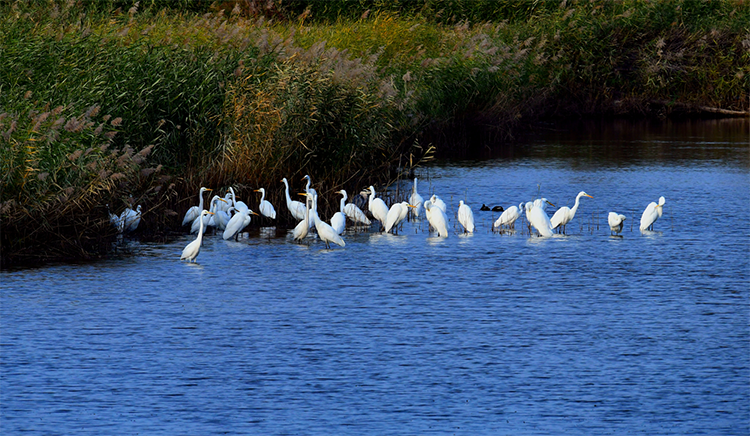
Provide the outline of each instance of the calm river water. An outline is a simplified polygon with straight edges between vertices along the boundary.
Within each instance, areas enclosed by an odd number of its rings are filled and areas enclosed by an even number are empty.
[[[449,203],[449,217],[456,232],[444,240],[428,233],[425,222],[406,222],[398,236],[371,231],[346,233],[346,248],[325,249],[319,241],[297,246],[284,231],[254,230],[235,242],[208,235],[195,265],[178,261],[188,236],[166,244],[132,244],[134,254],[95,263],[63,265],[0,272],[0,430],[5,435],[74,435],[131,434],[166,435],[257,434],[375,435],[450,434],[470,435],[539,434],[748,435],[750,426],[750,152],[747,120],[686,123],[581,125],[570,131],[543,129],[512,151],[471,161],[437,162],[419,171],[421,195],[436,193]],[[493,233],[490,224],[500,213],[478,211],[481,204],[508,206],[544,196],[557,206],[571,206],[579,190],[588,192],[565,236],[530,237],[521,220],[512,234]],[[644,207],[665,195],[664,214],[651,234],[641,234],[637,225]],[[459,198],[473,206],[478,228],[473,235],[458,235],[454,218]],[[612,210],[628,216],[621,237],[611,237],[605,215]]]

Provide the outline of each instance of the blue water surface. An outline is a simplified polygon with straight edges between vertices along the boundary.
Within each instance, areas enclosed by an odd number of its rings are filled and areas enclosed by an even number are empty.
[[[747,140],[705,137],[692,131],[689,136],[631,132],[626,139],[545,136],[523,146],[529,151],[520,157],[436,162],[419,170],[421,195],[439,194],[448,204],[452,233],[447,239],[430,234],[425,219],[405,223],[397,235],[348,229],[345,247],[328,249],[315,238],[300,246],[282,229],[252,229],[235,242],[208,235],[195,265],[178,261],[182,248],[195,236],[186,236],[166,244],[130,243],[133,254],[87,264],[67,264],[0,272],[0,429],[4,435],[201,434],[407,435],[438,434],[485,435],[612,434],[675,435],[745,435],[750,433],[750,175]],[[566,234],[544,239],[530,235],[522,220],[510,234],[491,231],[498,213],[478,211],[482,203],[510,205],[544,196],[557,206],[571,206],[579,190],[588,192]],[[637,226],[643,208],[663,195],[668,200],[653,232],[641,233]],[[478,224],[475,234],[461,234],[455,216],[459,199],[471,204]],[[605,217],[612,210],[628,216],[621,237],[611,236]],[[594,152],[564,152],[573,142]],[[640,150],[612,157],[612,148]]]

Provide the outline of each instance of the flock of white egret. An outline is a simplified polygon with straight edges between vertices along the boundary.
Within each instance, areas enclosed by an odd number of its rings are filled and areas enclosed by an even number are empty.
[[[201,186],[199,193],[199,203],[186,211],[182,224],[191,226],[191,233],[197,233],[197,237],[184,248],[180,259],[194,262],[200,251],[203,235],[208,227],[213,227],[222,232],[223,239],[237,238],[238,234],[251,222],[251,215],[262,216],[272,219],[277,218],[274,206],[265,199],[265,190],[261,188],[254,191],[262,193],[259,205],[260,214],[253,211],[242,201],[238,201],[231,186],[223,198],[217,195],[212,196],[208,210],[204,210],[203,193],[212,190]],[[289,184],[286,178],[281,180],[285,187],[286,206],[290,214],[299,222],[292,231],[293,241],[300,242],[310,235],[313,228],[319,239],[329,248],[331,243],[342,247],[346,245],[341,235],[345,232],[347,219],[356,225],[371,226],[371,220],[365,212],[352,202],[347,203],[348,196],[345,190],[336,191],[342,195],[339,209],[328,222],[320,218],[317,207],[318,194],[311,186],[311,178],[307,175],[301,180],[306,181],[305,192],[300,193],[305,202],[294,200],[290,194]],[[410,213],[416,218],[421,216],[423,211],[432,229],[441,237],[449,237],[447,205],[438,195],[432,195],[427,201],[418,193],[416,177],[409,200],[395,203],[388,207],[382,198],[378,198],[374,187],[370,186],[363,194],[367,194],[367,208],[372,219],[380,222],[380,231],[396,233],[399,226]],[[552,236],[555,230],[564,234],[566,225],[574,219],[582,197],[594,198],[582,190],[576,197],[573,207],[560,207],[550,219],[546,212],[546,207],[552,204],[544,197],[504,209],[500,206],[492,209],[503,213],[493,224],[494,229],[513,229],[516,221],[524,212],[528,224],[542,237]],[[640,223],[640,231],[649,230],[662,214],[665,198],[660,197],[658,202],[651,202],[643,212]],[[474,232],[475,228],[473,210],[461,199],[457,212],[457,218],[465,232]],[[613,234],[621,233],[626,216],[615,212],[609,212],[608,223]],[[126,226],[128,214],[115,225]],[[140,206],[138,206],[138,220],[140,220]],[[483,205],[481,210],[491,210]]]

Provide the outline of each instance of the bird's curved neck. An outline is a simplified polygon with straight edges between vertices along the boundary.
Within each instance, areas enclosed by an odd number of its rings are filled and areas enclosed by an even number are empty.
[[[199,240],[202,238],[203,234],[203,228],[204,230],[203,221],[203,214],[201,214],[199,218],[199,231],[197,237],[198,241]]]

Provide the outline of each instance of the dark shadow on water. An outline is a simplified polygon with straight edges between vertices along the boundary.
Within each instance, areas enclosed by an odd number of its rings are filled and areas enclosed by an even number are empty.
[[[670,162],[689,160],[721,160],[733,166],[750,169],[750,118],[732,118],[727,119],[693,120],[630,120],[626,119],[606,120],[588,120],[539,123],[523,132],[519,132],[515,139],[508,141],[478,143],[470,148],[459,150],[439,149],[437,155],[439,161],[474,161],[478,164],[486,160],[551,159],[569,161],[573,164],[590,165],[634,164],[658,161]],[[746,150],[738,154],[738,148]]]

